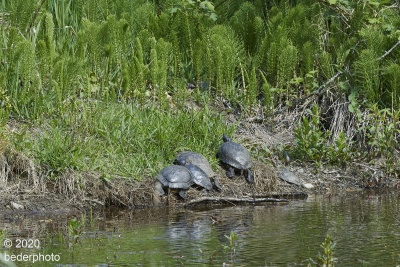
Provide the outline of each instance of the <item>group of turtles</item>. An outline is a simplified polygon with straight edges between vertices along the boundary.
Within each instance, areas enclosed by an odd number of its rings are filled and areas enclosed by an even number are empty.
[[[180,197],[186,200],[185,191],[193,185],[203,188],[209,191],[217,190],[221,191],[222,189],[207,159],[201,154],[190,151],[186,151],[179,154],[175,161],[176,165],[170,165],[162,169],[157,176],[157,180],[154,186],[160,195],[165,195],[165,189],[169,190],[177,190]],[[247,149],[239,144],[232,141],[227,135],[223,135],[223,139],[224,143],[220,146],[217,155],[217,157],[225,168],[227,176],[231,178],[235,175],[235,171],[237,170],[244,173],[246,180],[250,183],[254,182],[250,169],[252,165],[251,157]]]

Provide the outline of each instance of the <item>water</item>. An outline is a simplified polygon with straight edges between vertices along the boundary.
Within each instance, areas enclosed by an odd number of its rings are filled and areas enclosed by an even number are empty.
[[[225,263],[235,266],[306,266],[316,260],[322,250],[320,246],[328,233],[336,243],[334,250],[334,256],[337,260],[336,266],[400,266],[400,234],[399,193],[373,194],[347,193],[339,196],[323,195],[310,197],[306,200],[298,200],[285,204],[260,206],[232,207],[201,211],[164,209],[126,211],[116,210],[101,213],[95,218],[86,217],[86,227],[79,232],[76,240],[66,237],[66,227],[71,218],[60,218],[45,222],[37,218],[23,219],[18,223],[5,223],[0,218],[0,227],[7,227],[9,237],[16,238],[30,237],[40,239],[42,249],[14,249],[2,251],[12,254],[29,254],[36,253],[61,255],[57,266],[170,266],[182,265],[189,266],[196,265],[221,266]],[[230,243],[225,236],[233,232],[238,238],[234,243],[233,249],[223,247]]]

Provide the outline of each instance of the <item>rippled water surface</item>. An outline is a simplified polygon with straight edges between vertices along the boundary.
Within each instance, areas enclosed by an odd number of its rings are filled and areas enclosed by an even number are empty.
[[[86,215],[86,227],[76,229],[76,238],[68,237],[66,228],[72,218],[22,218],[18,221],[8,222],[0,218],[0,226],[7,231],[7,236],[12,239],[24,237],[40,238],[42,249],[14,249],[2,251],[11,254],[26,253],[58,254],[61,258],[57,266],[137,266],[148,266],[205,265],[220,266],[224,263],[236,266],[306,266],[316,260],[322,250],[320,246],[328,233],[335,242],[334,255],[337,260],[337,266],[400,266],[400,230],[399,193],[371,194],[346,193],[338,196],[329,195],[311,196],[306,200],[296,200],[286,204],[259,206],[232,207],[201,211],[165,209],[137,210],[126,211],[116,210],[108,211],[92,216]],[[224,236],[234,232],[237,238],[230,250],[228,239]]]

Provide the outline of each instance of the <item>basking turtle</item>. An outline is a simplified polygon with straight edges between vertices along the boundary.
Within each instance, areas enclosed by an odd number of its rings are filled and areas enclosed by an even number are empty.
[[[183,160],[184,160],[186,164],[192,164],[196,165],[202,169],[209,177],[213,177],[216,175],[215,174],[212,169],[210,164],[206,158],[202,154],[190,151],[184,151],[179,154],[176,160],[178,163]]]
[[[210,191],[212,190],[213,186],[208,175],[199,167],[197,165],[191,164],[187,164],[189,165],[185,165],[185,166],[189,171],[192,177],[194,184],[195,184],[204,188]]]
[[[168,192],[171,189],[178,190],[178,194],[184,199],[186,199],[185,190],[189,188],[193,183],[192,177],[189,171],[186,167],[175,165],[169,165],[160,171],[160,172],[157,176],[158,181],[156,182],[155,187],[158,191],[161,196],[165,194],[163,187],[168,188]]]
[[[224,134],[223,139],[224,143],[220,146],[217,154],[217,158],[219,158],[221,162],[227,165],[228,169],[226,173],[229,178],[232,178],[235,174],[235,169],[241,170],[242,173],[243,169],[246,173],[246,180],[250,183],[254,183],[250,169],[252,165],[251,157],[247,149],[240,145],[232,141],[228,136]]]
[[[299,177],[294,174],[294,173],[289,170],[285,168],[280,168],[278,171],[278,177],[287,182],[291,184],[294,184],[299,186],[302,185],[302,182]]]
[[[210,189],[208,188],[210,179],[212,179],[217,190],[221,191],[222,188],[217,179],[215,175],[209,162],[206,157],[199,153],[194,152],[190,151],[185,151],[177,155],[176,162],[180,165],[185,166],[188,168],[192,175],[194,182],[195,183],[207,189],[208,190],[212,190],[212,183]],[[208,177],[203,179],[204,174]],[[196,169],[200,169],[200,171]],[[207,185],[208,186],[202,186]],[[198,182],[195,181],[200,181]]]
[[[285,168],[279,168],[278,172],[277,173],[279,178],[280,178],[288,183],[293,184],[298,186],[302,186],[305,188],[310,189],[314,188],[314,185],[310,183],[303,183],[303,181],[291,171]]]

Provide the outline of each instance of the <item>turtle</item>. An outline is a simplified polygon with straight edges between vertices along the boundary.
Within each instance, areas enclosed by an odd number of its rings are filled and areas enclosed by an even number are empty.
[[[243,147],[243,146],[232,141],[228,135],[224,134],[223,139],[224,143],[220,146],[216,156],[219,160],[229,168],[226,173],[229,178],[232,178],[235,174],[235,169],[246,172],[245,176],[247,181],[250,183],[255,183],[251,173],[250,168],[252,167],[252,163],[250,155],[247,149]]]
[[[205,175],[208,177],[208,180],[212,179],[214,183],[215,188],[219,191],[223,190],[222,189],[221,185],[220,185],[210,164],[206,157],[199,153],[194,152],[190,151],[186,151],[179,153],[175,161],[177,163],[188,168],[191,173],[195,183],[205,188],[210,191],[213,188],[211,183],[211,189],[209,189],[205,186],[203,184],[208,186],[208,182],[206,178],[199,178]],[[196,168],[199,168],[205,174],[203,174]],[[195,180],[200,181],[201,184],[197,183]],[[194,167],[190,165],[196,166]]]
[[[277,172],[279,178],[280,178],[288,183],[293,184],[299,186],[301,186],[305,188],[310,189],[314,188],[314,185],[310,183],[303,183],[303,181],[291,171],[285,168],[281,167],[280,169],[279,167],[278,174]]]
[[[187,164],[184,158],[179,158],[178,160],[177,158],[177,163],[182,166],[185,166],[189,171],[192,177],[194,184],[195,184],[208,190],[209,191],[211,191],[213,186],[208,175],[199,166],[192,164]]]
[[[186,167],[177,165],[169,165],[162,169],[157,176],[157,180],[155,186],[156,190],[158,191],[161,196],[165,194],[164,188],[168,188],[168,191],[172,189],[177,190],[180,197],[186,200],[185,191],[186,189],[190,188],[193,183],[193,179],[190,172]]]
[[[210,191],[213,189],[213,186],[209,177],[201,168],[196,165],[192,164],[188,164],[184,166],[189,170],[190,174],[191,173],[194,184],[195,184],[204,188]]]
[[[294,173],[289,170],[285,168],[280,168],[277,173],[279,178],[280,178],[288,183],[297,185],[298,186],[302,185],[302,182],[299,177],[294,174]]]

